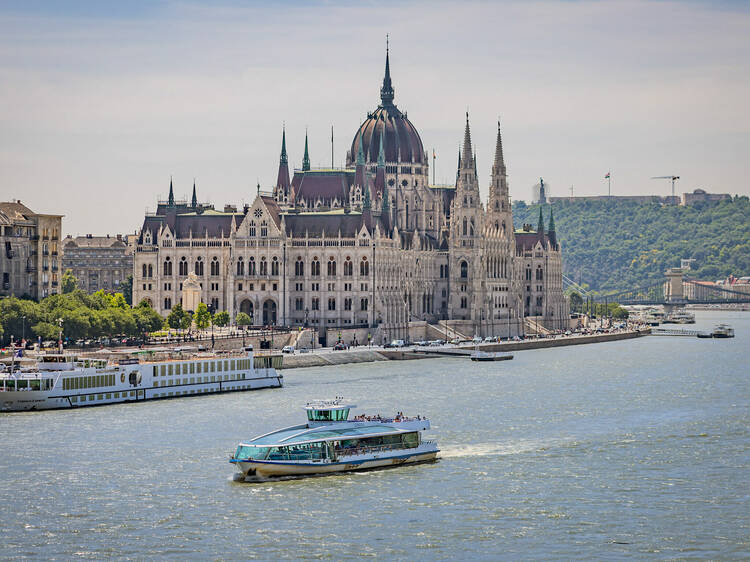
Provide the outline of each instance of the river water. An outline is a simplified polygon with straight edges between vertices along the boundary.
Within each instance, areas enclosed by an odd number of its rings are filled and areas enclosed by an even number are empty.
[[[0,415],[1,558],[233,558],[244,559],[385,557],[399,559],[750,558],[750,394],[749,375],[750,313],[698,312],[698,329],[726,320],[737,329],[735,340],[659,337],[517,353],[511,362],[477,363],[453,358],[289,370],[282,389],[63,411]],[[443,453],[438,463],[343,475],[259,484],[235,483],[228,456],[240,440],[303,420],[302,405],[309,399],[337,396],[354,398],[363,412],[427,414]]]

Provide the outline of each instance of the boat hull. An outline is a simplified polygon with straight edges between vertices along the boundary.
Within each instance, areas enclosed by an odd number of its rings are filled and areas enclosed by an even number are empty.
[[[437,448],[426,451],[416,451],[406,454],[364,458],[360,459],[355,457],[348,459],[340,459],[334,462],[327,461],[303,463],[290,463],[271,461],[234,461],[239,471],[247,478],[255,478],[259,479],[298,476],[307,476],[383,468],[433,461],[436,459],[439,450]]]

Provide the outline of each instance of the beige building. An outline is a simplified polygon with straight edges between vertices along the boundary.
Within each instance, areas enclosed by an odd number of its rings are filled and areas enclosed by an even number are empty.
[[[682,200],[682,205],[691,205],[704,202],[716,202],[724,200],[731,200],[731,194],[725,194],[709,193],[702,189],[696,189],[691,193],[683,193]]]
[[[89,293],[93,293],[101,289],[108,291],[119,291],[121,285],[133,271],[133,258],[131,249],[121,235],[111,236],[95,236],[88,234],[84,236],[73,237],[69,235],[63,240],[63,271],[70,269],[78,281],[78,287]]]
[[[435,325],[434,333],[445,333],[445,324],[465,335],[513,335],[525,332],[525,319],[530,317],[549,328],[566,328],[568,311],[562,291],[561,253],[551,216],[549,228],[514,230],[499,123],[488,201],[481,200],[468,116],[454,185],[437,186],[429,184],[429,159],[416,128],[395,105],[388,56],[379,105],[356,130],[344,169],[311,169],[307,140],[302,165],[290,176],[284,131],[278,175],[273,192],[261,193],[241,211],[227,205],[222,212],[198,202],[194,185],[191,202],[175,200],[171,184],[169,200],[159,202],[156,212],[145,217],[134,256],[134,303],[146,297],[163,315],[180,300],[182,287],[191,273],[196,275],[202,291],[201,299],[216,310],[249,313],[256,325],[312,326],[322,329],[366,328],[376,338],[407,337],[410,324]]]
[[[0,242],[2,246],[2,253],[0,257],[0,296],[28,296],[35,299],[40,299],[60,291],[61,261],[60,243],[62,216],[36,213],[18,201],[0,202]]]

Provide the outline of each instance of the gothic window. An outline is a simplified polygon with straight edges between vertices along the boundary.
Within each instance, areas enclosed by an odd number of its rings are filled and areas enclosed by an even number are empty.
[[[367,311],[368,309],[368,299],[366,298],[361,298],[360,301],[360,309],[363,311]]]
[[[463,201],[463,206],[466,207],[467,205],[467,196],[464,196]]]
[[[170,297],[166,297],[164,300],[164,308],[165,310],[169,310],[172,308],[171,303],[171,299]]]
[[[320,274],[320,263],[317,257],[314,257],[312,262],[311,265],[311,275],[316,277],[321,275]]]
[[[331,311],[332,311],[336,310],[336,300],[334,297],[330,297],[328,300],[328,310]]]
[[[240,276],[244,276],[244,261],[243,257],[239,257],[238,259],[237,266],[237,275]]]
[[[470,221],[470,236],[474,236],[474,227],[475,223],[473,217]]]
[[[531,273],[531,269],[530,266],[527,266],[525,274],[525,279],[528,281],[530,281],[532,277]]]
[[[465,309],[468,307],[468,301],[467,297],[463,296],[465,297],[461,297],[460,304],[460,308]]]
[[[468,222],[466,217],[464,217],[463,220],[463,224],[462,233],[464,236],[467,235],[468,227]]]
[[[335,277],[336,275],[336,261],[332,258],[334,257],[330,257],[328,262],[327,265],[327,275],[330,277]]]
[[[352,299],[347,297],[347,298],[344,299],[344,310],[346,311],[350,311],[352,308]]]
[[[311,302],[311,310],[316,310],[314,311],[320,310],[319,297],[312,297]]]
[[[254,257],[250,257],[248,263],[248,275],[251,276],[255,276],[256,274],[256,264],[255,259]]]
[[[295,310],[298,311],[302,311],[303,309],[303,298],[299,297],[295,299]]]
[[[198,276],[203,276],[204,274],[204,264],[201,257],[198,257],[195,263],[195,274]]]
[[[498,230],[499,230],[499,222],[496,220],[494,224],[495,229]]]
[[[183,276],[187,276],[188,274],[188,266],[187,261],[185,256],[183,256],[180,261],[179,264],[179,275]]]
[[[210,265],[210,272],[211,276],[218,276],[219,274],[219,263],[217,257],[213,257],[213,258]]]
[[[506,225],[505,221],[502,221],[502,232],[505,233],[506,229]]]
[[[165,276],[171,276],[172,274],[172,265],[170,257],[166,257],[165,261],[163,265],[163,272]]]
[[[352,276],[353,274],[353,262],[352,262],[350,257],[348,255],[344,263],[344,276]]]
[[[360,276],[363,277],[368,277],[369,275],[369,262],[368,262],[366,257],[363,257],[360,263]]]
[[[256,236],[256,226],[254,221],[251,221],[249,224],[249,236]]]
[[[268,232],[267,221],[263,220],[260,225],[260,236],[262,237],[266,237],[268,236]]]
[[[465,280],[468,276],[468,264],[467,262],[462,260],[460,264],[460,277]]]
[[[147,274],[148,272],[147,264],[143,264],[142,267],[142,277],[144,277],[144,278],[148,276]]]
[[[304,276],[304,262],[302,259],[302,257],[298,256],[296,261],[295,262],[295,276],[300,277]]]
[[[495,202],[495,206],[494,204],[495,210],[499,210],[499,203],[496,199]]]
[[[267,271],[267,262],[265,257],[261,257],[260,264],[259,275],[261,276],[265,276],[268,274]]]
[[[153,266],[154,265],[150,264],[148,266],[148,276],[149,278],[153,277]]]
[[[279,262],[277,257],[273,257],[272,259],[271,266],[271,273],[274,277],[279,275]]]
[[[543,270],[541,266],[541,265],[537,267],[536,274],[536,280],[540,280],[539,281],[543,280]]]

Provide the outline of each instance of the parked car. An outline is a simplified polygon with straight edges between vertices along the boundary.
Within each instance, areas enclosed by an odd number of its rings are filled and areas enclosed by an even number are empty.
[[[462,341],[457,337],[453,337],[455,338],[451,339],[449,343],[456,345],[457,345]]]
[[[310,348],[304,347],[298,350],[299,353],[310,353]]]
[[[345,350],[347,349],[347,345],[344,342],[340,341],[333,346],[333,350]]]
[[[483,341],[481,337],[480,336],[476,336],[472,339],[472,343],[476,343],[474,344],[480,343]]]
[[[287,345],[282,348],[282,353],[294,354],[295,350],[295,347],[291,345]]]
[[[434,347],[439,347],[443,345],[443,342],[440,340],[433,340],[429,342],[429,346]]]
[[[406,344],[404,340],[399,339],[396,339],[392,340],[388,346],[388,347],[392,347],[397,348],[405,347]]]
[[[415,345],[423,347],[429,345],[429,342],[425,340],[420,340],[415,342]]]

